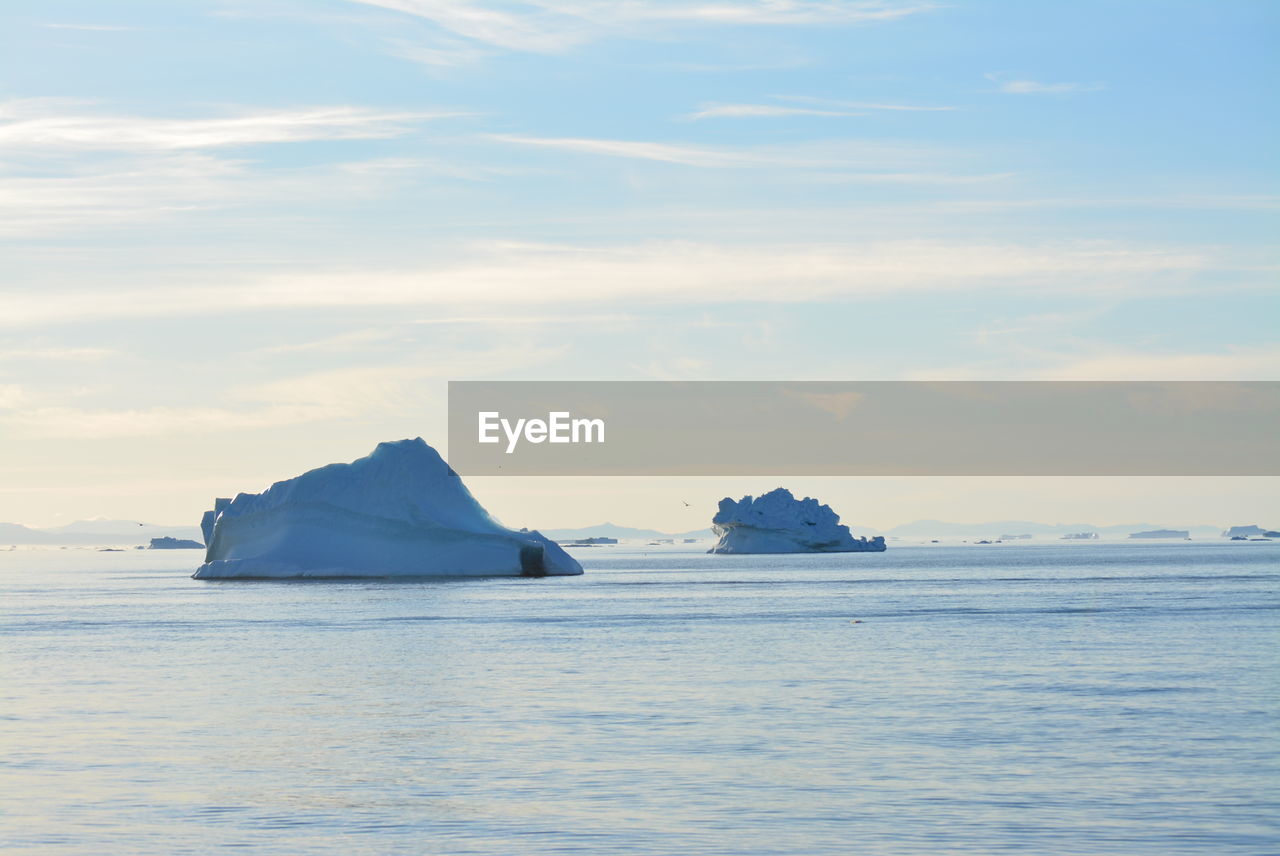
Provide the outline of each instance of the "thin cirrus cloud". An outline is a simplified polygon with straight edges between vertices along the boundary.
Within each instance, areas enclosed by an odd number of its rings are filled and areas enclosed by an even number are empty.
[[[1092,244],[1075,246],[995,245],[903,241],[858,245],[836,244],[790,244],[751,246],[673,243],[594,248],[538,245],[490,249],[462,262],[434,267],[334,272],[321,269],[255,276],[180,289],[142,287],[114,293],[87,290],[26,292],[9,296],[0,327],[32,327],[95,319],[209,315],[294,309],[343,310],[358,307],[562,305],[608,307],[612,304],[703,305],[728,301],[760,303],[841,300],[863,297],[956,292],[1037,293],[1061,287],[1083,292],[1186,290],[1198,273],[1220,267],[1220,261],[1190,249]]]
[[[463,115],[455,112],[390,112],[347,106],[319,107],[291,110],[260,110],[222,117],[192,119],[109,115],[85,111],[82,105],[51,98],[0,102],[0,148],[51,150],[172,151],[325,140],[344,140],[389,138],[406,134],[416,122]]]
[[[922,164],[932,163],[939,155],[937,151],[907,145],[844,141],[775,147],[710,147],[686,144],[588,138],[552,138],[492,133],[485,138],[498,142],[610,157],[649,161],[680,166],[714,169],[780,169],[821,171],[813,177],[844,183],[917,184],[951,185],[976,183],[1007,179],[1011,173],[983,174],[959,174],[917,169]]]
[[[687,166],[716,168],[760,166],[769,163],[762,155],[743,150],[643,141],[612,140],[589,138],[557,138],[502,134],[492,134],[486,138],[499,142],[588,154],[653,161]]]
[[[535,53],[558,53],[589,40],[593,25],[580,16],[555,8],[555,4],[520,4],[520,11],[486,8],[470,2],[451,0],[348,0],[353,3],[376,7],[426,20],[454,36],[494,48]]]
[[[905,379],[917,381],[989,380],[1113,381],[1131,381],[1138,379],[1148,381],[1270,381],[1280,374],[1280,345],[1232,346],[1215,351],[1168,352],[1142,351],[1094,345],[1083,353],[1020,348],[1015,350],[1017,368],[1011,371],[1009,359],[990,360],[982,363],[952,365],[908,372]]]
[[[961,174],[932,172],[815,172],[806,174],[805,179],[824,183],[857,184],[910,184],[944,186],[967,185],[1004,181],[1015,176],[1013,172],[995,173]]]
[[[414,159],[379,159],[273,171],[255,170],[247,163],[201,152],[181,151],[128,156],[105,167],[94,163],[77,165],[58,175],[0,175],[0,237],[42,234],[79,228],[104,229],[186,213],[265,203],[285,198],[304,206],[389,193],[406,171],[445,174],[471,180],[484,180],[483,174],[473,176],[448,166]]]
[[[116,351],[110,349],[87,347],[18,347],[0,349],[0,365],[7,363],[24,361],[39,362],[85,361],[98,361],[116,355]]]
[[[55,23],[46,23],[45,27],[51,29],[96,32],[132,32],[140,30],[141,28],[129,26],[93,24]]]
[[[701,104],[696,112],[689,114],[684,118],[695,120],[714,118],[786,118],[802,116],[831,117],[852,117],[864,115],[866,113],[764,104],[716,103]]]
[[[0,426],[26,437],[90,439],[197,435],[359,419],[410,412],[417,415],[426,382],[460,376],[500,374],[550,361],[565,354],[564,346],[543,346],[529,341],[490,347],[477,347],[462,353],[434,352],[420,355],[408,365],[375,365],[311,372],[229,390],[220,403],[193,405],[162,405],[131,408],[98,408],[70,405],[63,397],[46,390],[31,392],[20,388],[0,386]]]
[[[1039,373],[1037,379],[1058,380],[1233,380],[1272,380],[1280,374],[1280,345],[1229,346],[1223,350],[1213,352],[1154,353],[1112,348],[1065,360],[1062,364]]]
[[[801,116],[832,117],[847,117],[864,116],[873,111],[936,112],[951,111],[956,108],[948,106],[928,106],[873,102],[849,101],[806,96],[770,95],[769,100],[784,102],[780,104],[756,103],[728,103],[710,102],[699,105],[699,110],[684,117],[693,120],[713,118],[785,118]]]
[[[794,95],[775,95],[768,96],[771,100],[805,104],[830,109],[841,109],[881,111],[924,112],[947,112],[956,110],[955,106],[937,106],[843,100],[812,96]]]
[[[391,55],[434,69],[444,69],[474,63],[492,54],[487,48],[476,47],[473,43],[455,39],[441,40],[431,45],[420,44],[402,38],[386,39],[387,52]]]
[[[500,49],[544,53],[559,53],[588,42],[615,35],[633,37],[640,26],[806,26],[874,23],[897,19],[936,8],[934,3],[884,0],[832,0],[800,3],[789,0],[765,0],[709,3],[678,0],[634,0],[625,3],[614,0],[527,0],[502,9],[486,8],[476,3],[456,0],[347,0],[356,3],[410,15],[430,22],[452,35]]]
[[[997,87],[996,91],[1007,94],[1023,95],[1044,94],[1062,94],[1076,92],[1086,92],[1103,90],[1107,88],[1106,83],[1096,82],[1091,83],[1069,82],[1046,83],[1028,79],[1013,79],[1002,73],[993,73],[985,75]]]
[[[715,168],[885,168],[893,165],[914,164],[936,157],[937,151],[910,145],[859,141],[838,141],[776,147],[714,147],[680,143],[571,137],[541,137],[513,134],[489,134],[484,138],[501,143],[612,157],[651,161],[692,167]]]
[[[937,8],[937,4],[922,2],[895,2],[889,0],[832,0],[825,2],[795,2],[791,0],[759,0],[752,2],[692,3],[680,1],[619,4],[598,0],[593,3],[563,3],[567,7],[576,7],[580,10],[604,10],[614,7],[619,20],[667,20],[764,25],[806,25],[873,22],[897,19]]]

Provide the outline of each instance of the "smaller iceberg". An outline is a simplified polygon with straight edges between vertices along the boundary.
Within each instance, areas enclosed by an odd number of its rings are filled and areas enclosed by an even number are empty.
[[[199,542],[189,539],[182,539],[166,536],[151,538],[148,549],[154,550],[161,549],[204,549],[205,545]]]
[[[204,564],[194,573],[194,579],[221,579],[470,576],[537,576],[582,574],[581,565],[556,544],[535,531],[509,530],[493,519],[473,497],[460,478],[431,446],[419,439],[380,443],[371,454],[350,463],[331,464],[275,484],[261,494],[240,494],[233,499],[218,499],[201,523],[208,545]]]
[[[723,499],[712,521],[713,532],[719,537],[718,543],[708,552],[730,554],[856,552],[883,552],[886,548],[883,536],[854,538],[848,527],[839,523],[839,516],[828,506],[812,498],[797,500],[788,489],[778,488],[757,498],[748,495],[736,502],[730,498]]]

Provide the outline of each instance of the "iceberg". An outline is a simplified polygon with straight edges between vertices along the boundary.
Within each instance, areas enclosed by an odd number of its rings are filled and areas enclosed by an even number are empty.
[[[883,552],[886,548],[884,537],[878,536],[870,539],[853,537],[848,527],[839,523],[839,516],[828,506],[808,497],[798,501],[786,488],[778,488],[757,498],[747,495],[737,502],[729,498],[722,499],[712,522],[712,528],[720,541],[707,552],[731,554],[838,552]]]
[[[582,574],[582,567],[559,546],[535,531],[506,529],[486,512],[452,469],[430,445],[418,439],[380,443],[371,454],[350,463],[331,464],[275,484],[261,494],[241,494],[230,500],[220,499],[203,520],[207,544],[205,561],[192,577],[200,580],[227,579],[459,576],[537,576]]]
[[[166,536],[151,538],[148,549],[154,550],[159,549],[204,549],[205,545],[197,541],[189,539],[182,539]]]
[[[231,498],[216,498],[213,509],[204,512],[200,525],[204,543],[206,546],[211,542],[214,523],[217,517],[231,502]]]

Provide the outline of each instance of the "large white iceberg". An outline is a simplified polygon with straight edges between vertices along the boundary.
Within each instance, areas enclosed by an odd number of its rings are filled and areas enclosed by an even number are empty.
[[[808,497],[798,501],[788,489],[778,488],[757,498],[748,495],[738,502],[728,498],[721,500],[711,528],[720,539],[709,552],[732,554],[833,552],[880,552],[886,549],[884,537],[854,538],[847,526],[840,524],[838,515],[828,506]]]
[[[420,439],[381,443],[370,455],[347,464],[332,464],[275,484],[261,494],[240,494],[232,500],[219,500],[203,521],[208,546],[204,564],[193,574],[195,579],[447,576],[533,576],[582,574],[582,567],[560,547],[537,532],[505,529],[480,506],[461,480],[433,448]]]

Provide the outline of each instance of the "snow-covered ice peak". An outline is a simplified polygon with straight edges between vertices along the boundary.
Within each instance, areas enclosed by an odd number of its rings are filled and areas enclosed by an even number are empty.
[[[348,463],[330,464],[275,484],[260,494],[241,493],[228,502],[221,499],[206,517],[209,537],[205,564],[197,571],[195,578],[394,576],[561,575],[582,573],[580,565],[557,545],[537,533],[508,530],[488,514],[439,454],[421,438],[380,443],[370,455]]]

